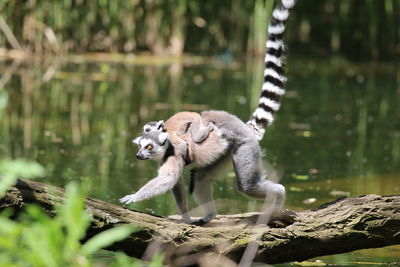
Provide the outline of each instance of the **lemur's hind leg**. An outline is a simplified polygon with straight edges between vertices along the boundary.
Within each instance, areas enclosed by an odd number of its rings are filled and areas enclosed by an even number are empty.
[[[216,215],[216,208],[214,204],[212,193],[213,190],[211,178],[207,177],[206,172],[199,170],[192,170],[191,184],[192,194],[195,201],[199,206],[203,212],[204,216],[200,219],[191,223],[198,225],[202,225],[213,219]]]
[[[229,168],[231,168],[230,160],[231,158],[230,153],[227,153],[227,155],[220,159],[214,164],[209,167],[200,169],[196,169],[192,170],[191,175],[191,182],[190,191],[195,201],[200,207],[204,213],[204,217],[199,220],[192,222],[197,225],[202,225],[210,221],[215,217],[217,213],[213,199],[212,192],[213,191],[212,184],[215,179],[222,175],[226,173]]]
[[[280,211],[284,205],[285,195],[285,189],[283,185],[270,181],[266,179],[267,175],[265,170],[262,165],[261,153],[257,141],[253,142],[246,142],[234,148],[233,153],[233,163],[237,179],[239,191],[248,196],[256,198],[262,198],[268,201],[272,205],[268,210],[272,213],[276,213]]]
[[[194,120],[191,124],[188,130],[190,132],[192,139],[195,143],[199,143],[203,142],[209,135],[212,130],[217,129],[215,125],[212,123],[211,122],[206,125],[204,125],[202,119],[199,118],[199,119]]]

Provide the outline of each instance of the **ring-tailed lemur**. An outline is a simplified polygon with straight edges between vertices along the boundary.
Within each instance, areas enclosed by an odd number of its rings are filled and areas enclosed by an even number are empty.
[[[187,212],[186,196],[181,177],[185,165],[195,166],[199,168],[210,165],[226,153],[229,145],[218,128],[212,123],[208,122],[203,124],[200,114],[192,112],[179,112],[166,121],[150,122],[143,126],[143,134],[132,141],[141,148],[136,155],[138,159],[151,159],[159,161],[161,164],[157,177],[153,179],[141,188],[137,193],[126,196],[119,201],[126,203],[137,202],[165,192],[172,189],[179,210],[182,215],[183,220],[188,223],[192,222]],[[216,148],[211,150],[210,147]]]
[[[205,216],[196,223],[202,224],[209,221],[216,216],[216,211],[212,197],[212,182],[224,167],[231,153],[239,190],[246,195],[258,198],[270,198],[274,200],[273,211],[279,211],[284,204],[285,188],[281,185],[267,180],[265,170],[263,169],[259,143],[265,132],[265,128],[273,122],[273,115],[280,107],[280,98],[285,92],[283,87],[286,80],[283,71],[283,65],[282,61],[284,46],[282,39],[289,13],[289,9],[294,6],[295,0],[282,0],[273,11],[272,19],[268,28],[268,38],[266,46],[264,81],[258,106],[249,121],[245,123],[235,116],[224,111],[205,111],[200,114],[181,112],[174,115],[164,125],[162,121],[147,123],[144,127],[144,133],[133,141],[139,145],[140,149],[137,155],[140,159],[157,159],[161,164],[157,177],[151,180],[136,193],[123,197],[120,201],[126,204],[140,201],[165,192],[169,190],[173,191],[178,207],[185,222],[192,222],[187,213],[186,201],[181,176],[185,165],[194,168],[191,179],[191,191],[195,200],[204,210]]]

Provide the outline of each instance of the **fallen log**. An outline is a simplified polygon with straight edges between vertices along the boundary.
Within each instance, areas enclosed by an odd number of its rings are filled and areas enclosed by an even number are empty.
[[[135,224],[140,230],[125,240],[115,244],[108,249],[122,251],[131,256],[140,258],[145,254],[147,247],[155,246],[162,249],[165,253],[167,262],[178,265],[201,261],[205,256],[210,259],[216,255],[229,257],[228,262],[239,260],[249,242],[257,240],[259,246],[255,261],[273,264],[291,261],[301,261],[318,256],[348,252],[360,249],[381,247],[400,243],[400,196],[389,196],[368,195],[354,198],[342,198],[323,205],[316,209],[297,212],[285,212],[280,216],[274,218],[272,223],[267,226],[263,225],[253,226],[259,214],[255,213],[250,213],[231,215],[221,215],[203,227],[185,224],[173,217],[168,218],[156,216],[133,210],[92,198],[87,198],[86,207],[93,217],[91,226],[88,232],[88,237],[117,225],[129,223]],[[53,207],[55,203],[63,200],[64,190],[57,187],[27,180],[19,179],[17,183],[0,202],[1,209],[12,207],[19,211],[26,203],[35,203],[41,205],[47,213],[53,215],[55,211]]]

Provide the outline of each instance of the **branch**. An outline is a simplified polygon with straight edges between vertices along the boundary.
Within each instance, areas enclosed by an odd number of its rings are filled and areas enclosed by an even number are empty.
[[[3,32],[9,42],[13,48],[14,49],[20,51],[22,51],[22,48],[18,41],[11,30],[6,22],[2,16],[0,14],[0,28]]]
[[[88,232],[88,237],[119,224],[130,223],[135,224],[140,230],[125,240],[115,244],[108,249],[123,251],[132,257],[142,257],[148,247],[156,246],[164,250],[167,262],[179,265],[179,262],[199,262],[206,254],[208,258],[212,258],[217,254],[222,254],[237,262],[240,258],[249,242],[258,238],[259,246],[255,261],[273,264],[291,261],[301,261],[318,256],[348,252],[360,249],[381,247],[400,243],[400,196],[388,196],[368,195],[354,198],[343,198],[323,205],[317,209],[298,212],[286,212],[274,219],[273,223],[268,226],[262,226],[252,227],[259,214],[251,213],[219,216],[204,227],[184,224],[173,218],[165,218],[127,209],[123,207],[91,198],[87,198],[86,207],[93,216],[92,224]],[[19,210],[27,203],[35,203],[41,205],[47,213],[54,215],[53,204],[62,200],[64,191],[60,188],[28,180],[20,179],[16,186],[12,188],[0,202],[0,208],[12,207]]]

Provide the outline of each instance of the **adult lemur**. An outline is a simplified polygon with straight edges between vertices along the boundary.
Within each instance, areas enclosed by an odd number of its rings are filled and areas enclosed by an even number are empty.
[[[295,0],[282,0],[273,11],[272,19],[268,28],[268,38],[266,46],[264,81],[258,106],[249,121],[245,123],[235,116],[224,111],[205,111],[200,114],[191,112],[181,112],[174,115],[164,123],[163,121],[147,123],[141,136],[133,140],[141,148],[136,156],[140,159],[154,159],[159,161],[161,165],[157,177],[151,180],[136,193],[123,197],[120,201],[126,204],[143,200],[163,193],[169,190],[173,191],[178,207],[185,222],[193,222],[187,213],[186,200],[181,177],[184,166],[192,167],[192,173],[190,190],[195,200],[204,210],[205,216],[195,223],[201,224],[209,221],[216,216],[216,211],[212,197],[212,182],[223,168],[232,155],[233,164],[237,180],[238,187],[241,192],[252,197],[273,199],[273,212],[279,211],[283,206],[285,195],[285,190],[283,186],[266,179],[267,172],[263,169],[259,143],[265,133],[265,128],[273,122],[273,115],[280,107],[280,98],[286,92],[283,88],[286,79],[283,72],[282,56],[284,48],[282,38],[290,8],[294,6]]]

